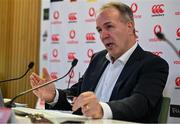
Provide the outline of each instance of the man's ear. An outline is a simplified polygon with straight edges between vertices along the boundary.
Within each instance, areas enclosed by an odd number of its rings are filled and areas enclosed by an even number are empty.
[[[127,25],[129,32],[128,30],[129,34],[134,34],[134,23],[130,21],[128,23],[127,21]]]

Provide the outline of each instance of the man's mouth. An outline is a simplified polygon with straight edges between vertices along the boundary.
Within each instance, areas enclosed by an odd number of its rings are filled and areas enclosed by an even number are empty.
[[[107,47],[105,48],[109,48],[107,49],[112,48],[113,44],[114,43],[108,43],[104,45]]]

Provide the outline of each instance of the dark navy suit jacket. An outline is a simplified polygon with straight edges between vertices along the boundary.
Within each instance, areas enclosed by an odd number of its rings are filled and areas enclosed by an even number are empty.
[[[113,89],[109,102],[107,102],[111,109],[113,114],[113,119],[124,120],[128,121],[141,122],[157,122],[161,104],[162,94],[164,88],[167,80],[168,75],[169,67],[166,61],[159,57],[149,52],[145,51],[138,45],[137,47],[128,60],[123,69]],[[63,90],[59,90],[59,99],[57,104],[53,107],[51,109],[67,110],[71,110],[71,105],[67,102],[66,98],[66,94],[69,94],[77,96],[82,92],[91,91],[95,91],[95,89],[101,76],[109,62],[106,58],[107,51],[104,50],[97,53],[93,56],[89,65],[86,71],[83,76],[78,83],[72,86],[71,89]],[[79,109],[75,114],[80,114],[81,112]],[[50,108],[49,105],[46,104],[46,108]]]

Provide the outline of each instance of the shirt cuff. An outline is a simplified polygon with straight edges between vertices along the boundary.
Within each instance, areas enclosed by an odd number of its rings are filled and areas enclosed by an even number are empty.
[[[112,113],[111,109],[108,104],[103,102],[99,102],[102,107],[103,111],[103,118],[106,119],[112,119]]]
[[[54,99],[53,102],[47,103],[48,104],[52,107],[54,107],[58,101],[59,95],[59,93],[57,89],[56,90],[56,94]]]

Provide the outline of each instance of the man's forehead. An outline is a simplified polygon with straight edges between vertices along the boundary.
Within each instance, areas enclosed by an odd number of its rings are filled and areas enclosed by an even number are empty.
[[[107,8],[98,13],[96,17],[97,17],[96,20],[101,19],[106,19],[109,20],[107,19],[111,20],[113,18],[119,18],[119,15],[120,17],[119,11],[114,8]]]
[[[116,8],[112,7],[108,7],[110,8],[105,8],[97,12],[97,16],[105,13],[105,14],[109,14],[107,13],[111,14],[112,12],[115,13],[119,13],[119,12]]]
[[[116,20],[119,20],[120,18],[120,16],[117,10],[115,13],[115,11],[111,11],[105,10],[106,11],[101,11],[103,12],[99,13],[99,15],[97,15],[96,19],[96,23],[107,24],[109,24]]]

